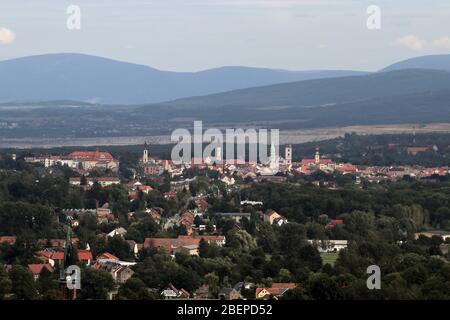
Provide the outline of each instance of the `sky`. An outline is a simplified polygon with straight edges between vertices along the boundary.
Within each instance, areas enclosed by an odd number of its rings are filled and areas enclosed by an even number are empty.
[[[329,69],[378,70],[394,62],[421,55],[450,53],[450,0],[215,0],[0,0],[0,60],[39,54],[69,52],[83,53],[151,66],[158,69],[176,71],[196,71],[223,66],[248,66],[295,70]],[[368,14],[366,9],[375,4],[380,10],[381,29],[371,30],[367,26]],[[70,5],[76,5],[80,10],[80,29],[70,30],[67,26],[67,19],[74,17],[66,12]]]

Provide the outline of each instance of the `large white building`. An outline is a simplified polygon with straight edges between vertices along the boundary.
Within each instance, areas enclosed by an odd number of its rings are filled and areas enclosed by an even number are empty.
[[[339,252],[339,251],[347,248],[348,246],[348,241],[346,240],[308,240],[309,243],[313,246],[321,253],[326,253]]]

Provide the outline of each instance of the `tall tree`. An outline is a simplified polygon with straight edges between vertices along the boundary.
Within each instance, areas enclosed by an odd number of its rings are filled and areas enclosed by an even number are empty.
[[[15,298],[21,300],[31,300],[37,298],[37,293],[35,281],[31,271],[24,267],[20,265],[14,265],[10,272],[10,276],[12,283],[12,292]]]

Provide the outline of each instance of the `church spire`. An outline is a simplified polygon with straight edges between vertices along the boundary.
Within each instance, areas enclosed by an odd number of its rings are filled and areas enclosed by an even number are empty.
[[[143,163],[148,163],[149,157],[148,149],[148,145],[147,142],[145,142],[144,147],[143,155],[142,160]]]
[[[319,148],[316,148],[315,159],[315,164],[318,164],[316,165],[320,164],[320,155]]]

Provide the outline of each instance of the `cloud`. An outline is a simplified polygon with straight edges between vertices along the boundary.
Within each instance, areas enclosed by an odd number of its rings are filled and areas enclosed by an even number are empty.
[[[426,44],[427,43],[416,36],[412,35],[408,35],[403,37],[402,37],[395,42],[398,44],[414,50],[422,50],[425,48]]]
[[[432,43],[433,47],[440,49],[450,49],[450,37],[446,36],[444,36],[434,40],[433,41]]]
[[[16,37],[15,33],[11,30],[3,27],[0,27],[0,43],[3,44],[10,44],[14,42],[16,38]]]
[[[408,35],[400,38],[394,43],[408,48],[414,50],[418,51],[426,49],[450,49],[450,36],[443,36],[439,38],[432,40],[430,39],[429,41],[423,40],[418,37],[414,35]]]

